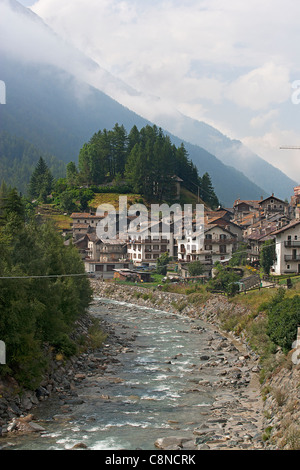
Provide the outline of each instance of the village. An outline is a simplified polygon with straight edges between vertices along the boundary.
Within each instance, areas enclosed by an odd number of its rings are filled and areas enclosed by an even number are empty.
[[[159,220],[151,226],[146,236],[143,236],[143,227],[138,228],[136,236],[122,236],[118,231],[118,219],[116,237],[112,238],[97,237],[97,225],[104,218],[96,213],[72,213],[72,242],[78,249],[84,262],[86,272],[101,279],[116,279],[143,282],[149,281],[158,259],[166,253],[173,263],[172,277],[176,279],[189,279],[188,265],[195,261],[200,261],[203,267],[202,278],[211,278],[216,262],[227,265],[234,254],[242,245],[247,253],[247,265],[254,267],[259,267],[261,249],[266,240],[274,240],[276,255],[270,274],[279,275],[300,274],[300,186],[296,186],[289,202],[281,200],[274,195],[258,200],[235,200],[232,208],[219,207],[215,210],[204,209],[204,229],[200,235],[196,232],[180,238],[175,236],[172,220],[167,234]],[[127,216],[128,225],[134,217]]]

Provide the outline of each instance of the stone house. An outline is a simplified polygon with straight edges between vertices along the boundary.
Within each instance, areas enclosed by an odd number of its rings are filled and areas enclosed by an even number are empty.
[[[289,205],[288,203],[276,197],[275,197],[273,193],[272,195],[264,199],[259,202],[259,205],[261,209],[264,213],[265,215],[277,213],[281,213],[287,215],[289,211],[288,212]]]
[[[238,221],[242,219],[247,215],[251,213],[256,212],[260,210],[259,200],[245,200],[237,199],[234,203],[233,207],[234,215],[234,221],[238,222]]]

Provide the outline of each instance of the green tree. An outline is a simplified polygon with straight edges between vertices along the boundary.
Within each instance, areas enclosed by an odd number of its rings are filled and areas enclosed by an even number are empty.
[[[33,199],[38,199],[43,202],[45,202],[48,195],[50,194],[53,187],[54,180],[52,175],[47,165],[41,156],[34,171],[31,176],[28,190],[29,196]]]
[[[0,324],[0,338],[6,343],[7,353],[7,366],[0,369],[1,374],[9,373],[23,386],[34,388],[39,384],[48,362],[47,345],[52,347],[66,355],[74,353],[76,348],[71,338],[77,320],[84,314],[90,302],[92,293],[79,253],[73,245],[67,247],[53,225],[49,223],[40,225],[35,219],[25,222],[22,217],[19,202],[14,195],[15,204],[6,205],[5,223],[0,225],[0,279]],[[16,231],[16,220],[18,220],[18,228]]]
[[[193,276],[197,276],[203,274],[204,269],[202,264],[201,261],[195,261],[190,263],[189,262],[188,269],[189,275],[193,277]]]
[[[157,259],[156,264],[156,272],[159,274],[166,275],[167,271],[167,266],[171,259],[171,258],[167,252],[165,253],[164,253]]]
[[[219,206],[219,202],[214,190],[210,176],[206,171],[200,180],[201,182],[201,190],[200,190],[203,201],[207,203],[210,207],[215,208]]]
[[[59,195],[59,205],[61,209],[65,212],[70,213],[74,211],[76,211],[77,207],[74,201],[75,197],[74,191],[66,190]]]
[[[238,248],[232,255],[231,260],[230,258],[229,265],[232,266],[242,266],[246,264],[247,262],[247,246],[245,243],[241,243]]]
[[[221,291],[225,293],[230,296],[235,295],[239,291],[239,287],[238,283],[240,276],[236,273],[230,269],[225,269],[220,263],[216,264],[216,274],[214,278],[209,281],[208,290],[214,290]]]
[[[300,323],[300,296],[296,295],[291,298],[286,298],[284,293],[281,295],[276,296],[267,308],[268,318],[267,333],[272,341],[279,346],[286,352],[292,349],[292,345],[297,336],[297,329]]]
[[[276,258],[275,244],[274,240],[268,240],[263,243],[260,254],[260,265],[263,269],[264,273],[268,275],[272,266],[273,265]]]
[[[78,181],[78,171],[76,166],[74,162],[70,162],[67,164],[66,171],[66,176],[67,184],[72,187],[72,186],[76,186],[76,185]]]

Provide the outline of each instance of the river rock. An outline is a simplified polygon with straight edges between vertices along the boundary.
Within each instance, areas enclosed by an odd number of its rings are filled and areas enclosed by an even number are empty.
[[[190,439],[181,437],[175,437],[169,436],[171,437],[158,438],[155,442],[155,447],[159,448],[160,449],[165,449],[171,447],[177,447],[182,448],[183,444],[186,442],[190,441]]]
[[[82,443],[78,443],[74,445],[71,449],[71,450],[82,449],[87,449],[88,447],[87,445],[81,442]]]

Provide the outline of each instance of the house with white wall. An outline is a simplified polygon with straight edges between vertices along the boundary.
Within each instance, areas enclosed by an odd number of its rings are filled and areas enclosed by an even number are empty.
[[[234,250],[236,249],[238,241],[238,237],[226,228],[215,224],[210,224],[204,229],[204,233],[200,235],[196,233],[183,239],[178,241],[178,262],[190,262],[198,260],[205,264],[214,264],[218,261],[228,261],[231,257]]]
[[[276,259],[273,266],[273,272],[278,275],[285,274],[296,274],[300,273],[300,219],[294,219],[292,222],[273,233],[275,237],[276,255]]]
[[[156,265],[157,260],[162,254],[167,253],[171,258],[177,255],[175,247],[174,235],[173,231],[174,229],[173,224],[166,226],[160,222],[147,226],[146,228],[142,229],[131,235],[129,234],[127,242],[127,254],[129,259],[136,265],[147,264],[152,266]]]

